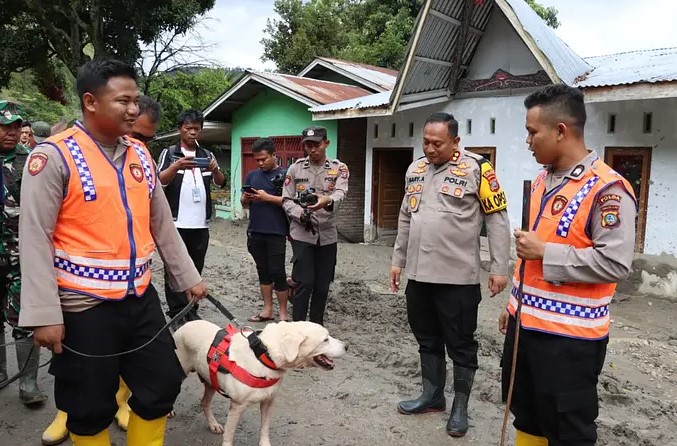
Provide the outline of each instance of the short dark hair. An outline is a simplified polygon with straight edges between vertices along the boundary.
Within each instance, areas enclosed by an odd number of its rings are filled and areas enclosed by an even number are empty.
[[[528,110],[538,106],[542,107],[552,114],[554,119],[558,122],[566,123],[577,128],[582,132],[584,129],[587,117],[584,100],[584,94],[578,89],[564,84],[548,85],[540,89],[531,94],[525,99],[524,104]]]
[[[202,128],[204,121],[204,117],[203,113],[199,110],[193,109],[188,109],[190,110],[185,110],[178,115],[176,121],[177,128],[187,123],[199,123]]]
[[[32,128],[32,125],[30,121],[24,120],[26,121],[22,121],[21,126],[22,127],[27,127]]]
[[[153,123],[157,123],[159,121],[161,114],[161,107],[160,103],[147,96],[144,95],[139,97],[138,105],[139,109],[139,116],[144,114],[148,115],[150,119]]]
[[[457,121],[452,114],[447,113],[443,112],[434,113],[427,118],[425,122],[424,127],[429,124],[434,123],[442,123],[447,125],[449,135],[453,138],[458,137],[458,129],[459,125]]]
[[[136,83],[137,76],[133,67],[123,62],[113,59],[100,58],[91,60],[82,65],[78,71],[76,79],[76,88],[82,107],[83,103],[83,97],[85,93],[95,94],[100,89],[106,86],[109,80],[114,77],[125,77],[133,79]]]
[[[275,144],[273,140],[269,138],[260,138],[255,141],[252,146],[252,153],[259,153],[263,151],[267,151],[271,155],[275,153]]]

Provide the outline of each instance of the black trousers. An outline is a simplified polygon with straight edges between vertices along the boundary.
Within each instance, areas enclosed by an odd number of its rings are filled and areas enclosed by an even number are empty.
[[[169,332],[165,330],[156,340],[141,350],[127,355],[110,358],[86,358],[66,350],[61,354],[53,356],[49,371],[55,378],[54,391],[57,408],[68,413],[67,428],[76,435],[94,435],[106,428],[112,423],[117,410],[116,395],[121,377],[131,390],[130,407],[141,418],[151,420],[167,415],[171,410],[180,390],[184,375],[175,351],[175,345]],[[156,290],[151,285],[141,298],[129,297],[121,301],[107,301],[82,312],[64,312],[65,335],[64,344],[80,352],[88,354],[111,354],[135,348],[147,342],[164,326],[165,320]]]
[[[260,285],[274,285],[274,290],[279,291],[285,291],[289,288],[286,278],[285,262],[286,250],[286,236],[282,235],[252,233],[248,233],[247,244],[248,250],[255,262]]]
[[[186,229],[178,228],[178,231],[186,246],[190,257],[198,271],[201,275],[204,266],[205,258],[209,242],[209,228],[197,229]],[[169,287],[168,274],[165,266],[164,275],[164,279],[165,283],[164,287],[166,300],[169,308],[167,314],[171,319],[182,310],[188,303],[187,297],[183,291],[174,291]],[[197,314],[198,305],[196,304],[190,312]]]
[[[569,338],[531,330],[521,329],[511,410],[515,417],[514,428],[532,435],[547,437],[550,446],[595,446],[597,438],[596,419],[598,415],[598,405],[597,382],[605,360],[608,338],[593,341]],[[502,365],[503,396],[506,400],[511,369],[516,321],[511,316],[504,345]]]
[[[310,307],[309,321],[323,325],[326,305],[330,285],[334,278],[337,254],[337,243],[321,246],[294,240],[292,244],[294,259],[292,274],[292,279],[300,284],[294,293],[292,317],[294,321],[305,321]]]
[[[478,369],[478,361],[477,357],[478,345],[474,335],[477,327],[478,306],[481,300],[480,284],[466,285],[436,284],[409,280],[405,291],[407,302],[407,308],[408,320],[413,333],[419,345],[419,353],[444,356],[446,347],[446,352],[455,365],[473,369]]]

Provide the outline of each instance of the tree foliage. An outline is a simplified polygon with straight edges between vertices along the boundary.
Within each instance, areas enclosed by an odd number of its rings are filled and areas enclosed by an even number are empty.
[[[194,25],[196,19],[214,6],[215,0],[3,0],[0,10],[0,31],[3,37],[3,44],[0,48],[0,86],[7,85],[11,73],[33,68],[36,75],[45,83],[58,75],[59,62],[74,76],[83,63],[92,58],[108,56],[133,64],[142,56],[142,45],[148,45],[164,32],[173,30],[183,34]]]
[[[202,110],[231,86],[237,73],[214,68],[215,69],[200,69],[192,71],[177,71],[164,73],[157,75],[148,92],[150,96],[161,103],[163,111],[159,128],[159,132],[171,130],[176,128],[175,119],[181,111],[189,108]]]
[[[395,69],[400,68],[419,11],[424,0],[276,0],[273,6],[280,19],[268,20],[262,41],[264,48],[263,61],[273,61],[281,72],[297,74],[317,56],[340,58]],[[542,6],[534,0],[527,0],[534,10],[553,28],[559,26],[556,8]]]

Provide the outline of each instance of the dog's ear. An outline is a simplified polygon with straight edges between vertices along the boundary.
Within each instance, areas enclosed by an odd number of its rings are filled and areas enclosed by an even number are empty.
[[[281,342],[281,349],[286,361],[289,363],[291,363],[297,359],[301,345],[305,339],[305,336],[298,332],[291,332],[283,335]]]

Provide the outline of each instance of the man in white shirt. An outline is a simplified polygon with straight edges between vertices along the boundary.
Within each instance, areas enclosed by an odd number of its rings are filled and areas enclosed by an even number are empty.
[[[177,116],[177,125],[180,137],[180,143],[162,150],[158,160],[159,178],[168,200],[176,226],[198,271],[202,272],[209,239],[208,222],[211,218],[212,208],[210,186],[211,181],[222,188],[226,181],[213,154],[199,145],[198,140],[204,121],[203,114],[197,110],[186,110]],[[168,286],[165,279],[165,295],[170,310],[166,313],[171,319],[182,310],[187,303],[185,293],[175,293]],[[186,321],[199,319],[196,306],[177,326]],[[165,269],[165,278],[169,275]]]

